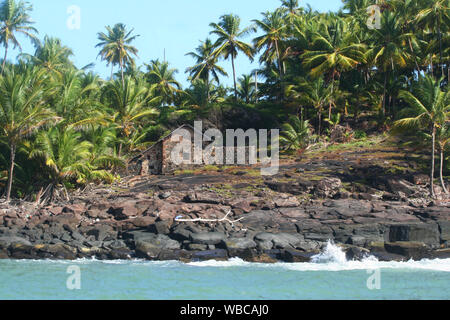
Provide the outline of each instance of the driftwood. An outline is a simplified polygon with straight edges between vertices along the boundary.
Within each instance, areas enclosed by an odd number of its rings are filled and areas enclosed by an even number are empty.
[[[234,228],[234,224],[244,219],[245,218],[241,218],[236,220],[232,220],[228,219],[228,217],[231,213],[232,211],[230,210],[223,218],[219,219],[205,219],[201,218],[191,219],[182,219],[178,217],[174,219],[176,220],[174,221],[181,222],[214,222],[218,223],[222,222],[226,222],[230,223]]]

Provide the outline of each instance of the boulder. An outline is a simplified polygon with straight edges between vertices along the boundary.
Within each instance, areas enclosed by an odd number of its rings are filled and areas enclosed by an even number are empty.
[[[306,263],[311,261],[311,258],[317,253],[309,252],[305,252],[294,250],[286,250],[284,251],[284,255],[282,258],[283,261],[291,263]]]
[[[342,186],[342,182],[340,179],[336,178],[325,178],[317,183],[314,193],[317,197],[322,198],[331,198],[335,196],[339,193]]]
[[[392,242],[390,243],[385,243],[385,248],[387,252],[403,256],[407,259],[420,260],[431,257],[431,250],[424,243],[420,242]]]
[[[389,230],[389,237],[388,235],[389,242],[402,242],[406,241],[417,242],[421,242],[428,245],[436,246],[440,246],[440,234],[438,226],[436,223],[412,223],[410,224],[398,224],[390,225]]]
[[[200,244],[213,245],[217,245],[223,242],[226,238],[225,234],[218,232],[203,232],[199,233],[193,233],[190,235],[190,239],[193,243]]]
[[[156,260],[163,249],[170,250],[175,250],[180,249],[181,245],[177,241],[173,240],[168,237],[164,235],[152,235],[148,237],[141,238],[135,242],[135,248],[136,254],[139,258],[143,258],[151,260]]]
[[[214,250],[211,250],[196,252],[192,255],[192,260],[195,261],[205,261],[210,260],[223,261],[227,261],[228,259],[228,255],[226,250],[222,249],[218,249]]]

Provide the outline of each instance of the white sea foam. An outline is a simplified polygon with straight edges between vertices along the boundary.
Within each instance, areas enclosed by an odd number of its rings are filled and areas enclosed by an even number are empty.
[[[229,268],[238,267],[259,268],[282,269],[293,271],[343,271],[360,270],[383,269],[425,270],[435,271],[450,272],[450,259],[436,259],[432,260],[426,259],[420,261],[394,262],[396,261],[386,262],[380,262],[374,256],[369,256],[360,261],[348,261],[344,251],[333,243],[329,242],[323,251],[319,254],[312,257],[312,263],[276,263],[272,264],[262,263],[254,263],[246,262],[238,258],[234,258],[227,261],[217,261],[213,260],[207,261],[188,263],[189,266],[198,267],[212,267]]]
[[[424,270],[450,272],[450,259],[425,259],[420,261],[394,262],[396,261],[384,262],[378,261],[375,257],[369,256],[360,261],[348,261],[344,251],[330,241],[321,253],[312,257],[311,263],[283,263],[281,262],[272,264],[264,263],[250,263],[238,258],[233,258],[227,261],[219,261],[213,260],[197,262],[193,262],[185,264],[177,261],[161,261],[151,262],[143,260],[126,260],[104,261],[95,259],[80,259],[73,261],[45,260],[28,260],[29,263],[54,264],[76,264],[87,265],[95,263],[109,265],[139,265],[157,268],[175,268],[185,266],[203,268],[262,268],[278,270],[297,271],[342,271],[361,270],[384,269],[413,270]]]

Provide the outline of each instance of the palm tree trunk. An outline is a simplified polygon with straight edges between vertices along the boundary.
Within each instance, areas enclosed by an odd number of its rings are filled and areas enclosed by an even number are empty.
[[[124,77],[123,61],[121,60],[120,61],[121,74],[123,88],[125,86]]]
[[[237,91],[236,74],[235,68],[234,57],[232,53],[231,55],[232,64],[233,74],[234,85],[235,97],[235,101],[237,101]]]
[[[443,49],[442,48],[442,34],[441,32],[440,21],[438,17],[438,30],[439,46],[440,56],[440,60],[441,76],[444,76],[444,70],[442,54]]]
[[[440,178],[441,184],[445,193],[447,194],[449,193],[447,188],[446,187],[443,177],[443,173],[444,159],[444,147],[441,146],[440,151]]]
[[[386,112],[386,99],[387,83],[387,72],[385,72],[384,80],[384,84],[383,99],[383,106],[382,113],[383,111],[383,116],[385,116]]]
[[[283,73],[281,57],[278,44],[278,41],[275,41],[276,52],[277,54],[279,71],[280,79],[281,94],[280,96],[282,102],[284,99],[284,92],[283,77]]]
[[[111,75],[110,80],[113,80],[113,74],[114,76],[113,71],[114,66],[112,63],[111,68]]]
[[[10,166],[8,174],[8,182],[6,196],[6,201],[9,202],[11,197],[12,186],[13,182],[13,174],[15,163],[16,146],[15,143],[13,143],[11,144],[10,155]]]
[[[434,181],[435,163],[435,147],[436,129],[435,125],[433,122],[432,139],[432,155],[431,174],[430,179],[431,195],[434,199],[435,196],[434,187]]]
[[[3,62],[2,66],[2,70],[1,74],[5,73],[4,72],[5,67],[6,63],[7,56],[8,52],[8,46],[6,43],[5,48],[5,53]]]

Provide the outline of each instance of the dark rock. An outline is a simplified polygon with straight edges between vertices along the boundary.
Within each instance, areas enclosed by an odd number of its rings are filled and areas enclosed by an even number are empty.
[[[195,261],[203,261],[212,260],[223,261],[227,261],[228,259],[227,251],[223,249],[218,249],[214,250],[210,250],[206,251],[196,252],[192,255],[192,260]]]
[[[225,234],[218,232],[208,232],[206,233],[193,233],[190,235],[190,239],[193,243],[211,245],[216,245],[222,243],[226,238]]]
[[[385,248],[387,252],[403,256],[409,259],[417,260],[421,260],[425,258],[429,258],[431,255],[431,251],[424,243],[418,242],[394,242],[390,243],[385,243]]]
[[[284,252],[283,261],[291,263],[306,263],[311,261],[311,258],[317,253],[308,252],[304,252],[293,250],[285,250]]]
[[[319,181],[315,188],[314,194],[319,197],[322,198],[331,198],[335,196],[339,193],[342,186],[342,182],[340,179],[336,178],[326,178],[320,181]]]
[[[440,238],[442,243],[443,242],[450,241],[450,221],[439,221],[438,223],[440,234]]]
[[[401,224],[391,225],[389,229],[389,241],[392,242],[406,241],[417,242],[422,242],[426,244],[431,245],[439,246],[440,242],[440,234],[439,229],[437,224],[414,223],[412,224]]]
[[[171,250],[175,250],[180,249],[181,245],[177,241],[173,240],[168,237],[164,235],[156,235],[152,234],[148,237],[142,237],[135,241],[135,248],[136,254],[139,258],[143,258],[153,260],[157,258],[162,250],[163,249]]]

